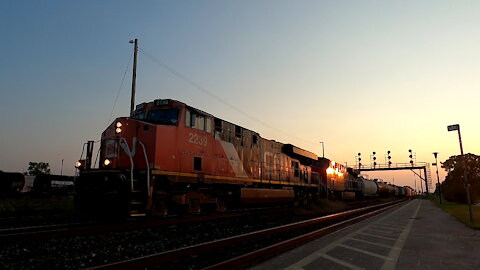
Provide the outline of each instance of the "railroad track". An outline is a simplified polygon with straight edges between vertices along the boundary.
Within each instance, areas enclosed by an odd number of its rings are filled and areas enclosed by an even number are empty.
[[[94,221],[81,223],[68,223],[48,225],[30,226],[16,228],[0,229],[0,242],[6,243],[43,240],[74,237],[81,236],[92,235],[111,232],[117,232],[150,228],[164,226],[181,224],[222,219],[245,216],[254,214],[271,213],[285,210],[285,208],[267,208],[259,208],[229,211],[229,212],[206,215],[186,216],[171,216],[167,218],[141,218],[119,223],[103,223]]]
[[[0,217],[0,230],[5,230],[20,227],[27,227],[45,225],[50,224],[54,224],[65,223],[71,219],[69,215],[48,215],[44,216],[36,215],[31,216]]]
[[[347,211],[276,227],[248,233],[164,252],[104,265],[88,268],[89,269],[141,269],[161,267],[165,269],[197,268],[210,269],[221,269],[242,268],[252,264],[252,262],[259,261],[279,253],[337,230],[344,227],[380,213],[396,206],[401,200]],[[258,246],[260,242],[268,243],[253,251],[251,246]],[[250,246],[250,249],[245,247],[235,248],[237,246]]]

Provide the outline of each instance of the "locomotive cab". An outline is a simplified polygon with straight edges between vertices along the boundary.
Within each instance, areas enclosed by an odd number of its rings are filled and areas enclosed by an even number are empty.
[[[213,139],[213,116],[180,102],[168,99],[158,99],[153,102],[139,104],[131,117],[121,117],[114,120],[101,136],[99,169],[91,169],[86,167],[84,162],[79,162],[80,174],[76,190],[81,198],[89,197],[88,203],[83,201],[82,209],[89,208],[88,213],[103,212],[120,204],[125,206],[125,201],[130,201],[130,215],[144,215],[148,212],[161,215],[166,215],[169,201],[176,199],[181,201],[182,198],[172,198],[171,194],[166,195],[171,188],[185,191],[192,184],[197,182],[197,177],[184,177],[176,172],[197,173],[212,173],[212,162],[207,159],[213,155],[212,143]],[[109,203],[103,199],[101,194],[107,191],[121,198],[109,199]],[[96,199],[99,203],[92,202]]]

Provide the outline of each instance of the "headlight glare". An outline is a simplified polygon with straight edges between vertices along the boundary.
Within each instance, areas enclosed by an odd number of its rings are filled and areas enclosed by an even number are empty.
[[[111,162],[109,159],[105,159],[104,161],[104,165],[107,166],[108,166],[112,163]]]

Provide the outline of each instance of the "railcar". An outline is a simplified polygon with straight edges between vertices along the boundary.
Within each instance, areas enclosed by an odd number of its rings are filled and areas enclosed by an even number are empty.
[[[359,179],[362,183],[361,195],[365,198],[369,198],[378,196],[378,189],[377,184],[375,181],[366,179],[364,177],[360,176]]]
[[[23,188],[25,183],[25,177],[22,173],[6,172],[0,171],[0,195],[11,195],[19,193]]]
[[[70,176],[49,174],[42,174],[35,176],[32,187],[31,192],[38,194],[49,195],[64,195],[72,193],[74,189],[74,177]]]
[[[313,153],[290,144],[285,144],[263,138],[256,132],[216,117],[208,113],[171,99],[159,99],[152,102],[139,104],[131,117],[119,117],[102,134],[100,142],[100,161],[98,170],[90,168],[93,143],[88,143],[85,159],[80,160],[76,165],[80,172],[75,184],[76,197],[75,206],[82,211],[108,213],[123,215],[165,215],[174,210],[183,210],[194,213],[199,212],[204,208],[212,208],[220,211],[231,205],[266,203],[278,203],[307,202],[319,196],[322,184],[319,173],[312,169],[318,162],[318,157]]]

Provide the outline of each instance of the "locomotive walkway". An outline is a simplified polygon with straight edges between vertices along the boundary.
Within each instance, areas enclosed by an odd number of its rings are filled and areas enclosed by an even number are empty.
[[[428,201],[424,200],[414,200],[402,206],[311,242],[274,258],[252,269],[286,269],[290,270],[331,269],[343,270],[348,269],[376,269],[380,270],[401,269],[480,269],[480,232],[467,227]]]

